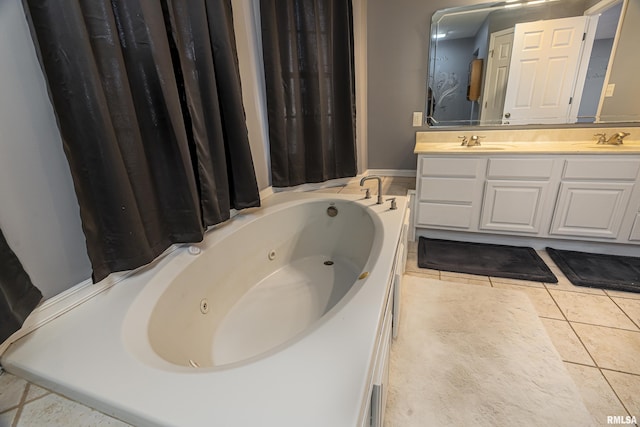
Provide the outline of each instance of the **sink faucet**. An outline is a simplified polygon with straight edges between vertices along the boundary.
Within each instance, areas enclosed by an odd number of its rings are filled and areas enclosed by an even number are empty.
[[[378,182],[378,191],[377,204],[381,204],[383,203],[382,190],[382,181],[380,177],[378,176],[367,176],[362,178],[360,182],[360,186],[363,186],[365,181],[372,179],[376,179]]]
[[[625,137],[630,135],[630,133],[626,132],[618,132],[614,134],[608,139],[607,144],[616,145],[618,145],[623,144],[623,140]]]
[[[471,147],[473,146],[477,146],[481,145],[480,142],[480,138],[484,138],[484,136],[472,135],[470,139],[468,141],[466,136],[460,136],[457,138],[461,139],[461,145]]]

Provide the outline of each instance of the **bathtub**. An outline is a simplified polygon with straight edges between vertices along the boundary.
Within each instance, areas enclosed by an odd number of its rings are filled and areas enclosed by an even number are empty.
[[[399,196],[396,211],[361,196],[286,192],[267,197],[261,208],[248,210],[208,232],[201,244],[181,247],[18,341],[4,355],[1,362],[8,371],[135,425],[200,426],[369,426],[371,417],[380,425],[383,415],[387,363],[393,314],[394,295],[403,266],[407,200]]]

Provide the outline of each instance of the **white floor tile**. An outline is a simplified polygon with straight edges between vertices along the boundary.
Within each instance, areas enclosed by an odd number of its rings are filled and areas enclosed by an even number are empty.
[[[573,328],[599,367],[607,369],[636,374],[640,374],[640,359],[638,356],[640,353],[640,332],[591,325],[579,323],[572,323]]]
[[[618,305],[627,316],[629,316],[636,326],[640,327],[640,300],[630,299],[626,298],[612,297],[613,301]]]
[[[535,307],[540,317],[544,317],[564,320],[564,317],[559,309],[545,288],[539,288],[527,286],[514,285],[502,283],[493,283],[494,288],[515,290],[526,293]]]
[[[53,393],[48,395],[25,405],[19,419],[18,426],[74,427],[95,426],[109,426],[124,427],[129,425],[105,415],[99,412]]]
[[[568,322],[564,320],[541,318],[542,322],[554,345],[564,361],[595,366],[594,362],[583,345],[580,341]]]
[[[611,386],[630,414],[640,421],[640,376],[617,372],[614,371],[602,370],[602,372],[609,382]]]
[[[27,382],[24,380],[6,372],[0,375],[0,412],[6,411],[10,408],[19,404],[24,392]]]
[[[626,411],[601,373],[599,369],[570,363],[566,363],[567,368],[578,388],[583,398],[584,403],[592,415],[596,424],[600,426],[607,425],[607,416],[622,415],[629,415]]]
[[[17,412],[17,409],[13,409],[13,410],[1,413],[0,414],[0,427],[11,427]]]
[[[604,295],[594,295],[571,292],[549,290],[549,292],[569,321],[571,321],[638,331],[639,329],[609,297]]]

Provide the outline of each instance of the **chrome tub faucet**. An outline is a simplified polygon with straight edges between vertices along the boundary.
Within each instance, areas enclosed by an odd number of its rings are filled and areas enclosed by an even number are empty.
[[[360,186],[364,186],[365,181],[373,179],[376,179],[378,182],[378,191],[377,204],[381,204],[383,203],[382,190],[382,181],[380,177],[378,176],[365,176],[367,177],[363,177],[360,181]],[[367,194],[369,194],[368,191]]]

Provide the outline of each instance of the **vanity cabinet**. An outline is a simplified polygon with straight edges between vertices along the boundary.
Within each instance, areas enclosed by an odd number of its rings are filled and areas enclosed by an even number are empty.
[[[550,232],[555,235],[568,236],[580,236],[610,239],[617,239],[626,213],[640,168],[640,159],[571,159],[567,160],[560,187],[559,195]]]
[[[557,239],[584,240],[617,243],[640,244],[640,155],[515,154],[496,154],[488,152],[475,154],[442,153],[418,154],[418,166],[416,208],[416,227],[435,230],[485,233]]]
[[[555,187],[551,182],[554,170],[559,167],[559,160],[544,158],[529,159],[523,158],[493,158],[488,161],[487,175],[485,184],[482,213],[480,220],[480,229],[485,230],[514,232],[530,234],[539,234],[547,224],[544,213],[552,202],[555,194]]]

